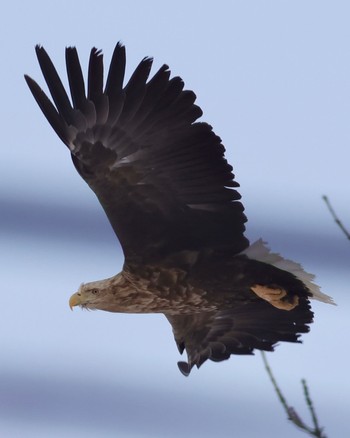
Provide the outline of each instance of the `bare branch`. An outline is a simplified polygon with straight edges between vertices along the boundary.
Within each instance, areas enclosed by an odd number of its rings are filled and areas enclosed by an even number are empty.
[[[302,379],[302,385],[304,390],[304,394],[307,405],[309,408],[313,422],[315,434],[316,432],[315,436],[320,437],[324,437],[324,435],[322,435],[322,428],[319,427],[318,421],[315,410],[313,406],[313,403],[310,396],[306,381],[305,379]]]
[[[326,204],[330,213],[335,221],[336,223],[346,236],[348,240],[349,239],[350,241],[350,234],[340,220],[334,210],[327,196],[323,194],[322,198]]]
[[[308,388],[304,379],[302,380],[302,384],[307,405],[310,411],[313,423],[313,428],[306,425],[293,407],[289,406],[278,385],[267,360],[265,352],[261,351],[262,357],[264,364],[266,370],[273,386],[282,405],[286,413],[289,420],[296,426],[302,430],[306,432],[311,436],[319,438],[327,438],[323,431],[319,426],[317,418],[309,392]]]

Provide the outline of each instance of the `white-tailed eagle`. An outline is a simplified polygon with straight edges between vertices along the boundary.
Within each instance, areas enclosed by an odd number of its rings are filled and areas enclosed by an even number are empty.
[[[299,265],[270,252],[261,240],[250,246],[244,234],[246,220],[232,169],[224,157],[225,148],[209,124],[197,121],[203,111],[195,104],[196,94],[186,89],[180,77],[170,78],[169,68],[164,64],[149,81],[152,59],[147,57],[142,60],[124,87],[125,47],[119,43],[115,47],[105,86],[102,53],[95,48],[91,49],[86,90],[76,48],[66,48],[66,61],[71,100],[67,94],[53,64],[43,47],[37,45],[36,53],[53,102],[46,95],[34,80],[25,75],[29,88],[48,121],[69,150],[76,169],[97,196],[122,246],[125,258],[122,272],[110,278],[82,285],[70,299],[70,305],[113,312],[142,313],[164,313],[172,326],[175,340],[181,354],[186,349],[188,361],[178,363],[182,373],[188,375],[194,365],[198,367],[208,359],[221,361],[229,358],[231,354],[252,354],[255,349],[272,351],[278,341],[297,342],[301,333],[307,332],[313,317],[309,301],[311,297],[331,304],[331,298],[323,294]]]

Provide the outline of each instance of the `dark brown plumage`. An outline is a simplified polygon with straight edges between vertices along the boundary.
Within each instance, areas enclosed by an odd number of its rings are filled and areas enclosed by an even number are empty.
[[[330,298],[322,294],[298,265],[269,252],[260,241],[251,246],[244,235],[245,217],[231,166],[226,161],[221,140],[207,123],[196,121],[203,113],[195,103],[195,93],[183,89],[183,81],[178,77],[170,78],[170,72],[166,64],[148,81],[152,60],[145,57],[135,70],[127,84],[123,87],[125,68],[125,48],[117,43],[104,88],[102,53],[94,48],[90,56],[87,93],[76,49],[66,48],[66,61],[72,104],[49,57],[42,47],[35,47],[39,63],[53,100],[53,104],[33,79],[25,75],[27,83],[42,111],[57,134],[70,150],[73,162],[78,172],[96,194],[123,248],[125,259],[123,271],[112,278],[82,285],[69,304],[118,312],[163,312],[172,324],[176,342],[181,353],[186,348],[189,363],[179,363],[180,370],[187,375],[194,365],[200,366],[207,358],[216,361],[227,359],[231,354],[251,354],[254,349],[271,350],[277,341],[297,341],[300,333],[306,332],[313,316],[308,300],[311,296],[330,303]]]

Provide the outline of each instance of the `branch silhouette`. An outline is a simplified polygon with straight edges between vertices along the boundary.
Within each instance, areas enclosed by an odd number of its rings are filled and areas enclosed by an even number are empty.
[[[335,212],[327,196],[323,194],[322,198],[326,204],[327,207],[331,215],[336,223],[348,239],[350,240],[350,234],[345,227]]]
[[[308,426],[301,418],[296,411],[295,408],[289,405],[286,399],[283,395],[281,390],[273,374],[270,366],[267,360],[265,352],[261,351],[261,353],[265,368],[273,386],[277,394],[278,398],[282,405],[286,413],[289,420],[297,427],[302,430],[306,432],[311,436],[319,438],[327,438],[322,429],[319,425],[314,406],[310,396],[309,390],[305,379],[300,380],[302,384],[305,400],[310,412],[313,425],[312,427]]]

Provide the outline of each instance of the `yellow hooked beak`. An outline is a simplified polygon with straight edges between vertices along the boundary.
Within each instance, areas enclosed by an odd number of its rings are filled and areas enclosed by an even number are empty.
[[[70,309],[73,310],[73,307],[78,305],[82,304],[81,295],[78,291],[77,293],[75,293],[70,297],[69,302]]]

